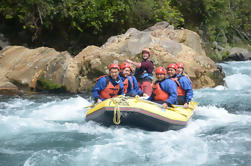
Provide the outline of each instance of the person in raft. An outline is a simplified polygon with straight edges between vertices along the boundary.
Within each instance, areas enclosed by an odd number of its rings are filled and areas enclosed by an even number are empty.
[[[143,96],[143,92],[139,89],[137,80],[136,79],[133,75],[130,74],[133,72],[133,68],[126,62],[123,62],[120,66],[121,72],[120,70],[120,75],[121,79],[123,82],[124,89],[124,93],[128,96],[129,96],[133,97],[137,95],[142,96]]]
[[[179,74],[177,74],[177,70],[182,70],[179,68],[183,68],[184,71],[184,65],[178,64],[180,66],[178,66],[175,64],[169,64],[168,67],[168,74],[171,79],[176,82],[177,86],[177,96],[178,94],[177,100],[177,104],[182,105],[184,105],[185,108],[188,108],[189,103],[192,99],[193,95],[193,91],[192,86],[190,79],[186,76],[183,75],[178,71]]]
[[[106,99],[115,97],[118,95],[122,95],[124,94],[124,90],[123,83],[119,75],[120,68],[119,67],[117,64],[111,64],[109,67],[109,75],[105,75],[98,78],[97,81],[97,82],[92,90],[92,93],[94,97],[96,102],[99,103]]]
[[[154,69],[153,62],[149,60],[150,55],[150,51],[148,48],[144,48],[142,51],[142,59],[143,59],[141,63],[135,62],[132,61],[128,59],[127,61],[128,63],[133,65],[136,66],[135,74],[134,75],[136,78],[137,79],[139,88],[144,92],[142,93],[148,94],[146,95],[150,96],[152,92],[152,88],[151,84],[153,79],[153,71]]]
[[[176,64],[176,69],[177,67],[176,74],[178,75],[182,75],[187,77],[190,81],[191,83],[191,81],[188,75],[184,70],[184,64],[180,62],[179,62],[177,63]]]
[[[153,85],[153,90],[152,95],[147,99],[149,100],[163,105],[163,108],[166,108],[172,104],[176,104],[177,96],[177,86],[175,82],[173,80],[166,78],[167,74],[167,72],[165,68],[163,67],[158,67],[155,71],[155,73],[157,78],[157,82],[156,80]]]

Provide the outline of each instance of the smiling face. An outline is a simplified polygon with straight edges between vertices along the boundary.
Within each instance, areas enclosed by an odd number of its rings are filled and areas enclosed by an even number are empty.
[[[176,72],[178,74],[182,74],[183,72],[183,68],[179,67],[178,68]]]
[[[171,77],[175,75],[176,74],[176,70],[173,68],[168,68],[168,75]]]
[[[142,58],[145,60],[147,60],[149,57],[150,56],[148,52],[143,51],[142,54]]]
[[[164,74],[156,74],[156,77],[158,81],[161,81],[165,79],[166,75]]]
[[[131,72],[130,68],[124,68],[122,72],[122,73],[124,76],[125,77],[129,76],[131,73]]]
[[[115,68],[112,68],[110,71],[110,75],[112,78],[112,79],[116,80],[117,79],[119,74],[119,70]]]

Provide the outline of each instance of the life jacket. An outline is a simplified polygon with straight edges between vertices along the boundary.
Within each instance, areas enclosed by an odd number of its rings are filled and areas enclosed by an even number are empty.
[[[134,89],[134,85],[132,76],[127,76],[129,77],[125,78],[124,82],[123,80],[124,89],[124,93],[127,94],[128,89],[129,85],[130,82],[131,84],[131,88]]]
[[[127,94],[129,83],[129,82],[128,78],[125,78],[124,82],[123,80],[124,92],[126,94]]]
[[[103,77],[107,78],[106,79],[106,86],[104,90],[103,88],[103,90],[99,92],[99,94],[102,99],[106,99],[115,97],[117,96],[120,89],[120,84],[118,84],[115,86],[111,83],[107,75],[103,75],[105,76],[102,76],[95,80],[98,80]]]
[[[169,97],[168,93],[162,90],[160,86],[160,82],[155,82],[153,85],[153,90],[154,100],[157,101],[166,101]]]
[[[186,93],[184,89],[183,90],[178,80],[183,76],[179,76],[175,78],[171,78],[175,83],[176,81],[177,87],[177,96],[185,96]]]

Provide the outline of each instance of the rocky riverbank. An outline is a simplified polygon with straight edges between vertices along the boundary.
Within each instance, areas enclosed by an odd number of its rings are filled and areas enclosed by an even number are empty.
[[[34,49],[30,49],[20,46],[9,46],[0,51],[0,94],[19,94],[20,90],[31,91],[54,91],[52,92],[64,91],[74,93],[82,93],[90,90],[95,82],[95,78],[108,72],[107,66],[111,63],[121,63],[126,59],[130,59],[140,61],[140,55],[142,48],[149,47],[151,51],[151,59],[154,63],[155,67],[160,66],[166,67],[170,63],[183,62],[185,66],[185,70],[189,75],[193,83],[193,88],[197,89],[207,87],[212,87],[223,83],[224,74],[211,59],[207,57],[205,52],[201,45],[201,40],[199,35],[192,31],[185,29],[174,29],[174,27],[166,22],[160,22],[142,32],[134,28],[130,28],[126,33],[116,36],[110,37],[105,44],[100,47],[94,46],[89,46],[83,49],[77,56],[73,57],[67,52],[59,52],[52,48],[42,47]]]

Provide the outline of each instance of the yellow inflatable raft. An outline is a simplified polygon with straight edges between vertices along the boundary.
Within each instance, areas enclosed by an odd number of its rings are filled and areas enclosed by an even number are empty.
[[[131,97],[119,96],[114,98],[108,99],[98,104],[97,104],[86,113],[86,121],[92,120],[107,126],[114,124],[117,125],[124,125],[126,126],[142,128],[147,130],[162,131],[171,130],[169,129],[175,130],[180,129],[186,126],[189,120],[192,116],[196,107],[197,107],[197,103],[192,101],[189,105],[189,108],[186,109],[182,106],[175,105],[166,109],[163,108],[162,105],[136,97]]]

